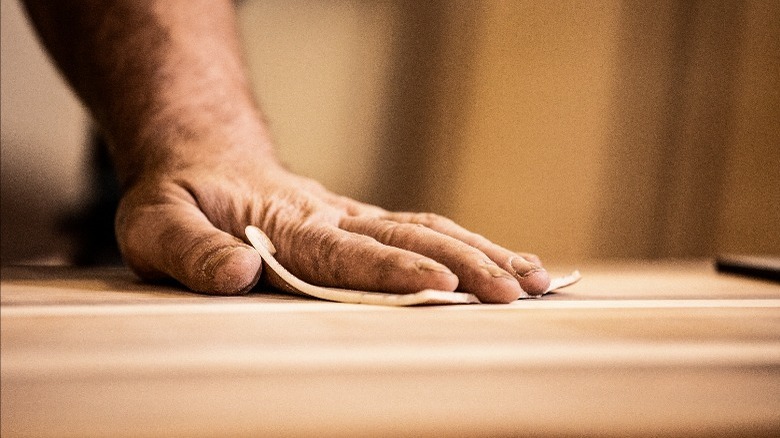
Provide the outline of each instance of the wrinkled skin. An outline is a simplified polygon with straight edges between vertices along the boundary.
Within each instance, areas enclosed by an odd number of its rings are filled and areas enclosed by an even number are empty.
[[[251,158],[237,157],[233,164],[224,163],[225,155],[220,155],[222,162],[208,167],[201,160],[196,164],[180,165],[176,171],[161,172],[159,176],[139,179],[122,200],[117,219],[118,239],[127,263],[145,279],[173,277],[195,291],[213,294],[236,294],[248,291],[258,281],[262,262],[258,254],[240,238],[246,225],[255,224],[265,231],[276,247],[278,260],[296,276],[314,284],[355,289],[407,293],[429,288],[451,291],[457,289],[472,292],[485,302],[510,302],[527,293],[540,294],[550,282],[536,257],[528,254],[520,255],[504,249],[440,216],[414,213],[394,213],[330,193],[319,184],[288,172],[265,157],[259,162]]]
[[[197,292],[227,295],[245,293],[257,283],[263,273],[260,255],[245,243],[243,231],[247,225],[258,225],[275,244],[278,260],[293,274],[316,285],[409,294],[427,288],[472,292],[485,302],[508,303],[527,293],[541,294],[550,281],[536,256],[513,253],[436,215],[413,213],[393,213],[332,194],[317,183],[284,170],[276,161],[270,134],[247,79],[237,36],[234,7],[229,0],[76,0],[65,2],[24,0],[41,39],[108,139],[123,192],[116,222],[117,239],[127,264],[144,279],[173,278]],[[273,285],[279,282],[270,272],[265,278]]]

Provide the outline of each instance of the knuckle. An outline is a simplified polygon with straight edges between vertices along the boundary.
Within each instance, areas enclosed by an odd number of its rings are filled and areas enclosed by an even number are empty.
[[[446,219],[438,214],[426,212],[424,213],[417,213],[413,219],[411,223],[420,224],[430,228],[434,228],[438,225],[442,225]]]
[[[541,260],[539,256],[535,254],[531,253],[522,253],[521,256],[532,263],[539,265],[541,264]]]
[[[378,229],[375,235],[378,241],[391,245],[397,242],[402,237],[404,228],[402,227],[406,224],[401,224],[389,222],[382,222],[377,225]]]
[[[380,225],[380,230],[376,234],[377,240],[385,244],[393,246],[404,246],[411,239],[417,239],[423,236],[427,229],[423,224],[413,223],[400,223],[388,222]]]

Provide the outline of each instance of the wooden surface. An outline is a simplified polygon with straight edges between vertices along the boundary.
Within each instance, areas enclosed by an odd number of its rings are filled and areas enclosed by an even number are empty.
[[[124,269],[2,268],[2,389],[1,396],[2,436],[348,436],[687,435],[773,435],[780,431],[780,286],[776,283],[716,274],[707,263],[582,266],[583,282],[545,298],[502,305],[393,308],[320,302],[282,295],[260,294],[231,298],[202,297],[173,287],[142,284]]]

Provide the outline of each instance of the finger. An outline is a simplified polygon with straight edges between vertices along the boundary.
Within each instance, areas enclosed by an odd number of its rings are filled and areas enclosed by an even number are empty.
[[[521,252],[516,252],[514,253],[522,257],[533,264],[539,266],[539,267],[543,267],[541,259],[536,255],[531,253]]]
[[[451,220],[438,215],[426,213],[389,213],[385,218],[394,221],[404,223],[421,224],[430,229],[449,236],[480,250],[501,267],[514,276],[524,291],[532,295],[540,295],[549,287],[550,279],[546,270],[542,266],[537,256],[530,254],[519,254],[508,250],[492,242],[480,235],[469,231],[461,227]]]
[[[348,232],[331,225],[315,224],[299,228],[287,241],[273,242],[277,250],[276,257],[290,272],[303,280],[316,285],[360,290],[396,293],[412,293],[427,289],[454,291],[458,284],[458,277],[445,266],[427,257],[405,250],[384,245],[369,237]]]
[[[493,262],[488,256],[478,249],[454,238],[419,225],[400,223],[384,219],[360,217],[343,217],[339,226],[346,230],[367,235],[384,244],[408,250],[431,258],[440,262],[451,269],[460,279],[459,290],[474,293],[481,301],[505,303],[517,300],[523,293],[519,284],[511,275]]]
[[[237,238],[214,227],[197,207],[186,202],[175,202],[170,204],[164,204],[132,209],[120,208],[117,220],[117,237],[124,257],[129,266],[142,277],[148,279],[171,277],[196,292],[218,295],[233,295],[247,293],[257,282],[261,274],[262,261],[257,252]]]
[[[379,207],[361,202],[350,198],[330,193],[328,193],[327,200],[329,204],[341,208],[347,215],[354,216],[364,216],[379,217],[388,213],[387,211]]]

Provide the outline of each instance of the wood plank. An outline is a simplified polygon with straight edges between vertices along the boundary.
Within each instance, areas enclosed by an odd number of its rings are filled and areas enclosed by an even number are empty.
[[[552,296],[505,305],[435,306],[403,309],[334,303],[263,293],[227,298],[198,296],[172,286],[139,284],[125,269],[80,270],[41,268],[2,268],[1,296],[2,436],[160,436],[357,435],[386,436],[453,435],[486,436],[527,434],[544,435],[771,435],[780,428],[780,292],[778,284],[716,274],[705,263],[612,265],[585,267],[583,282]]]

